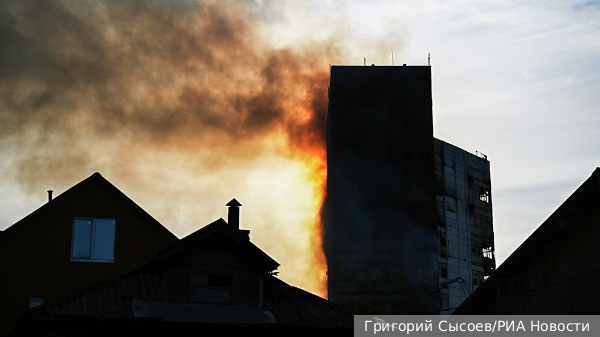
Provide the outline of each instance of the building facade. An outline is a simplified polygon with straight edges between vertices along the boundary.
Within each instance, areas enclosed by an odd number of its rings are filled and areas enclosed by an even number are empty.
[[[440,140],[434,138],[437,216],[439,243],[439,255],[440,271],[439,275],[440,309],[442,314],[449,314],[474,291],[495,268],[495,263],[490,170],[489,162],[484,154],[475,155]]]
[[[434,139],[432,113],[431,70],[429,66],[370,67],[356,66],[332,66],[331,71],[327,133],[328,182],[325,215],[324,247],[328,265],[328,294],[331,301],[342,302],[359,298],[370,303],[389,306],[394,314],[415,314],[438,313],[451,308],[460,299],[453,289],[471,287],[474,271],[485,272],[474,265],[483,262],[467,254],[480,254],[479,246],[474,253],[472,245],[479,244],[493,250],[493,233],[490,240],[477,239],[481,231],[472,234],[471,226],[481,223],[470,220],[486,217],[491,230],[491,196],[488,161]],[[476,195],[479,202],[480,186],[488,193],[485,205],[473,202],[470,196]],[[463,281],[451,283],[453,277]],[[457,190],[461,187],[460,198]]]

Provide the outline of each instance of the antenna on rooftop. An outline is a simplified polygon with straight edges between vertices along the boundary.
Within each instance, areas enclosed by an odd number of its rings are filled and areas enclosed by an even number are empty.
[[[364,66],[366,66],[366,58],[364,58]]]
[[[430,66],[430,53],[428,53],[428,66]]]
[[[393,50],[394,49],[391,49],[392,63],[393,67],[394,65]]]

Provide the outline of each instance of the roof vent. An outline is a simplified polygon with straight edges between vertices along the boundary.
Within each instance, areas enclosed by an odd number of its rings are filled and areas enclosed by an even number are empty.
[[[52,195],[53,191],[51,190],[46,191],[48,192],[48,202],[52,201]]]
[[[239,230],[239,207],[242,206],[235,198],[225,205],[229,207],[228,214],[228,223],[231,229]]]

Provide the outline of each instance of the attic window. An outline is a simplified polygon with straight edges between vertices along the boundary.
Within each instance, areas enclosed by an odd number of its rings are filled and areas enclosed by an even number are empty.
[[[115,219],[85,218],[75,218],[73,227],[71,261],[96,262],[114,262],[115,232],[116,223]]]
[[[231,304],[231,298],[232,274],[207,272],[201,271],[195,271],[193,277],[192,301],[196,302],[216,304]]]

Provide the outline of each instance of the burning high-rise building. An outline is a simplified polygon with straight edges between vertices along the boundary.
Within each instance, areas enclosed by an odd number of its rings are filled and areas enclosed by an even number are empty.
[[[327,158],[328,164],[324,243],[328,267],[328,299],[339,302],[358,299],[377,305],[390,305],[393,312],[416,314],[447,312],[458,305],[494,267],[489,162],[482,156],[473,155],[433,137],[431,78],[431,66],[335,66],[331,68],[327,138]]]

